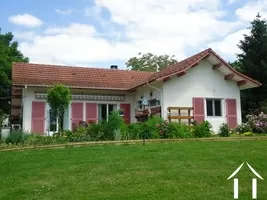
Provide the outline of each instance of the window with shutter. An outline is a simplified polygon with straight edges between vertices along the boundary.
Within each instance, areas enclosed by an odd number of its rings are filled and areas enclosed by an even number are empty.
[[[226,113],[227,123],[230,128],[236,128],[237,126],[237,112],[236,99],[226,99]]]
[[[193,106],[194,120],[199,123],[203,122],[205,120],[204,107],[204,98],[194,97],[193,100]]]

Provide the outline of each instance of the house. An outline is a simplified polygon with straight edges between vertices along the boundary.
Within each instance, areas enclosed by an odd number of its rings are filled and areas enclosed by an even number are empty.
[[[55,121],[55,117],[51,115],[51,110],[46,102],[46,94],[47,88],[57,83],[63,84],[69,87],[72,93],[72,100],[69,107],[64,114],[64,128],[71,130],[78,125],[80,121],[93,121],[108,120],[108,113],[120,108],[124,110],[124,119],[127,123],[132,122],[136,122],[136,109],[141,107],[140,103],[143,97],[146,97],[149,101],[151,113],[161,115],[162,118],[167,119],[170,114],[167,108],[172,106],[189,107],[193,108],[193,117],[195,121],[200,122],[207,119],[212,125],[216,133],[222,123],[228,123],[233,128],[242,122],[241,115],[240,90],[248,89],[258,87],[261,85],[258,81],[254,80],[235,70],[225,61],[211,49],[209,48],[178,63],[170,66],[158,72],[148,72],[124,70],[117,69],[117,66],[112,65],[110,69],[76,67],[23,63],[13,63],[12,78],[12,98],[11,102],[12,106],[12,121],[20,120],[24,131],[44,133],[52,133],[56,130]]]

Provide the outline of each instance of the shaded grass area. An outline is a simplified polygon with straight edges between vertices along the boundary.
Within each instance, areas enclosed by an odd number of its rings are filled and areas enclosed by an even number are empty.
[[[170,143],[148,144],[144,146],[140,144],[132,145],[102,146],[56,149],[36,150],[5,152],[0,152],[0,199],[87,199],[93,199],[97,200],[104,199],[181,199],[187,200],[194,199],[220,200],[233,199],[233,180],[226,181],[229,175],[243,162],[248,162],[263,178],[267,178],[267,153],[267,141],[239,141],[209,142],[188,141],[183,143]],[[240,187],[239,192],[240,199],[251,199],[251,179],[253,175],[245,165],[238,175]],[[267,186],[265,181],[258,180],[258,199],[266,199],[267,193]]]

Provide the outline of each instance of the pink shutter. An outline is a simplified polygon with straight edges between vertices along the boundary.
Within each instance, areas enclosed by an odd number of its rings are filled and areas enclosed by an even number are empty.
[[[32,104],[32,118],[31,131],[34,133],[44,134],[45,130],[45,102],[41,102],[33,101]]]
[[[129,124],[131,121],[131,109],[129,108],[131,108],[130,104],[120,104],[120,109],[123,109],[124,113],[123,120],[124,118],[125,123]]]
[[[97,122],[97,104],[95,103],[86,103],[86,122]]]
[[[204,121],[205,120],[204,103],[204,98],[198,98],[194,97],[193,100],[193,110],[194,120],[198,123],[200,123]]]
[[[237,114],[236,99],[226,99],[226,113],[227,123],[230,128],[236,128],[237,126]]]
[[[79,122],[82,121],[83,121],[83,103],[78,102],[76,103],[72,103],[71,108],[72,106],[72,117],[71,122],[72,120],[72,130],[75,131],[75,129],[79,126]]]

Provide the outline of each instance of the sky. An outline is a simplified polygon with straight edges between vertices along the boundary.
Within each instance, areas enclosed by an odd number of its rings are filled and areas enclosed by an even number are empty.
[[[31,63],[53,64],[96,67],[108,68],[112,65],[117,65],[123,69],[127,60],[139,53],[152,53],[158,55],[164,54],[173,55],[179,61],[204,49],[211,48],[227,61],[234,61],[239,50],[237,46],[244,34],[249,34],[250,23],[259,12],[263,18],[267,18],[267,0],[48,0],[44,1],[28,0],[1,0],[0,25],[1,33],[12,32],[15,40],[19,42],[19,48],[25,56],[29,57]]]

